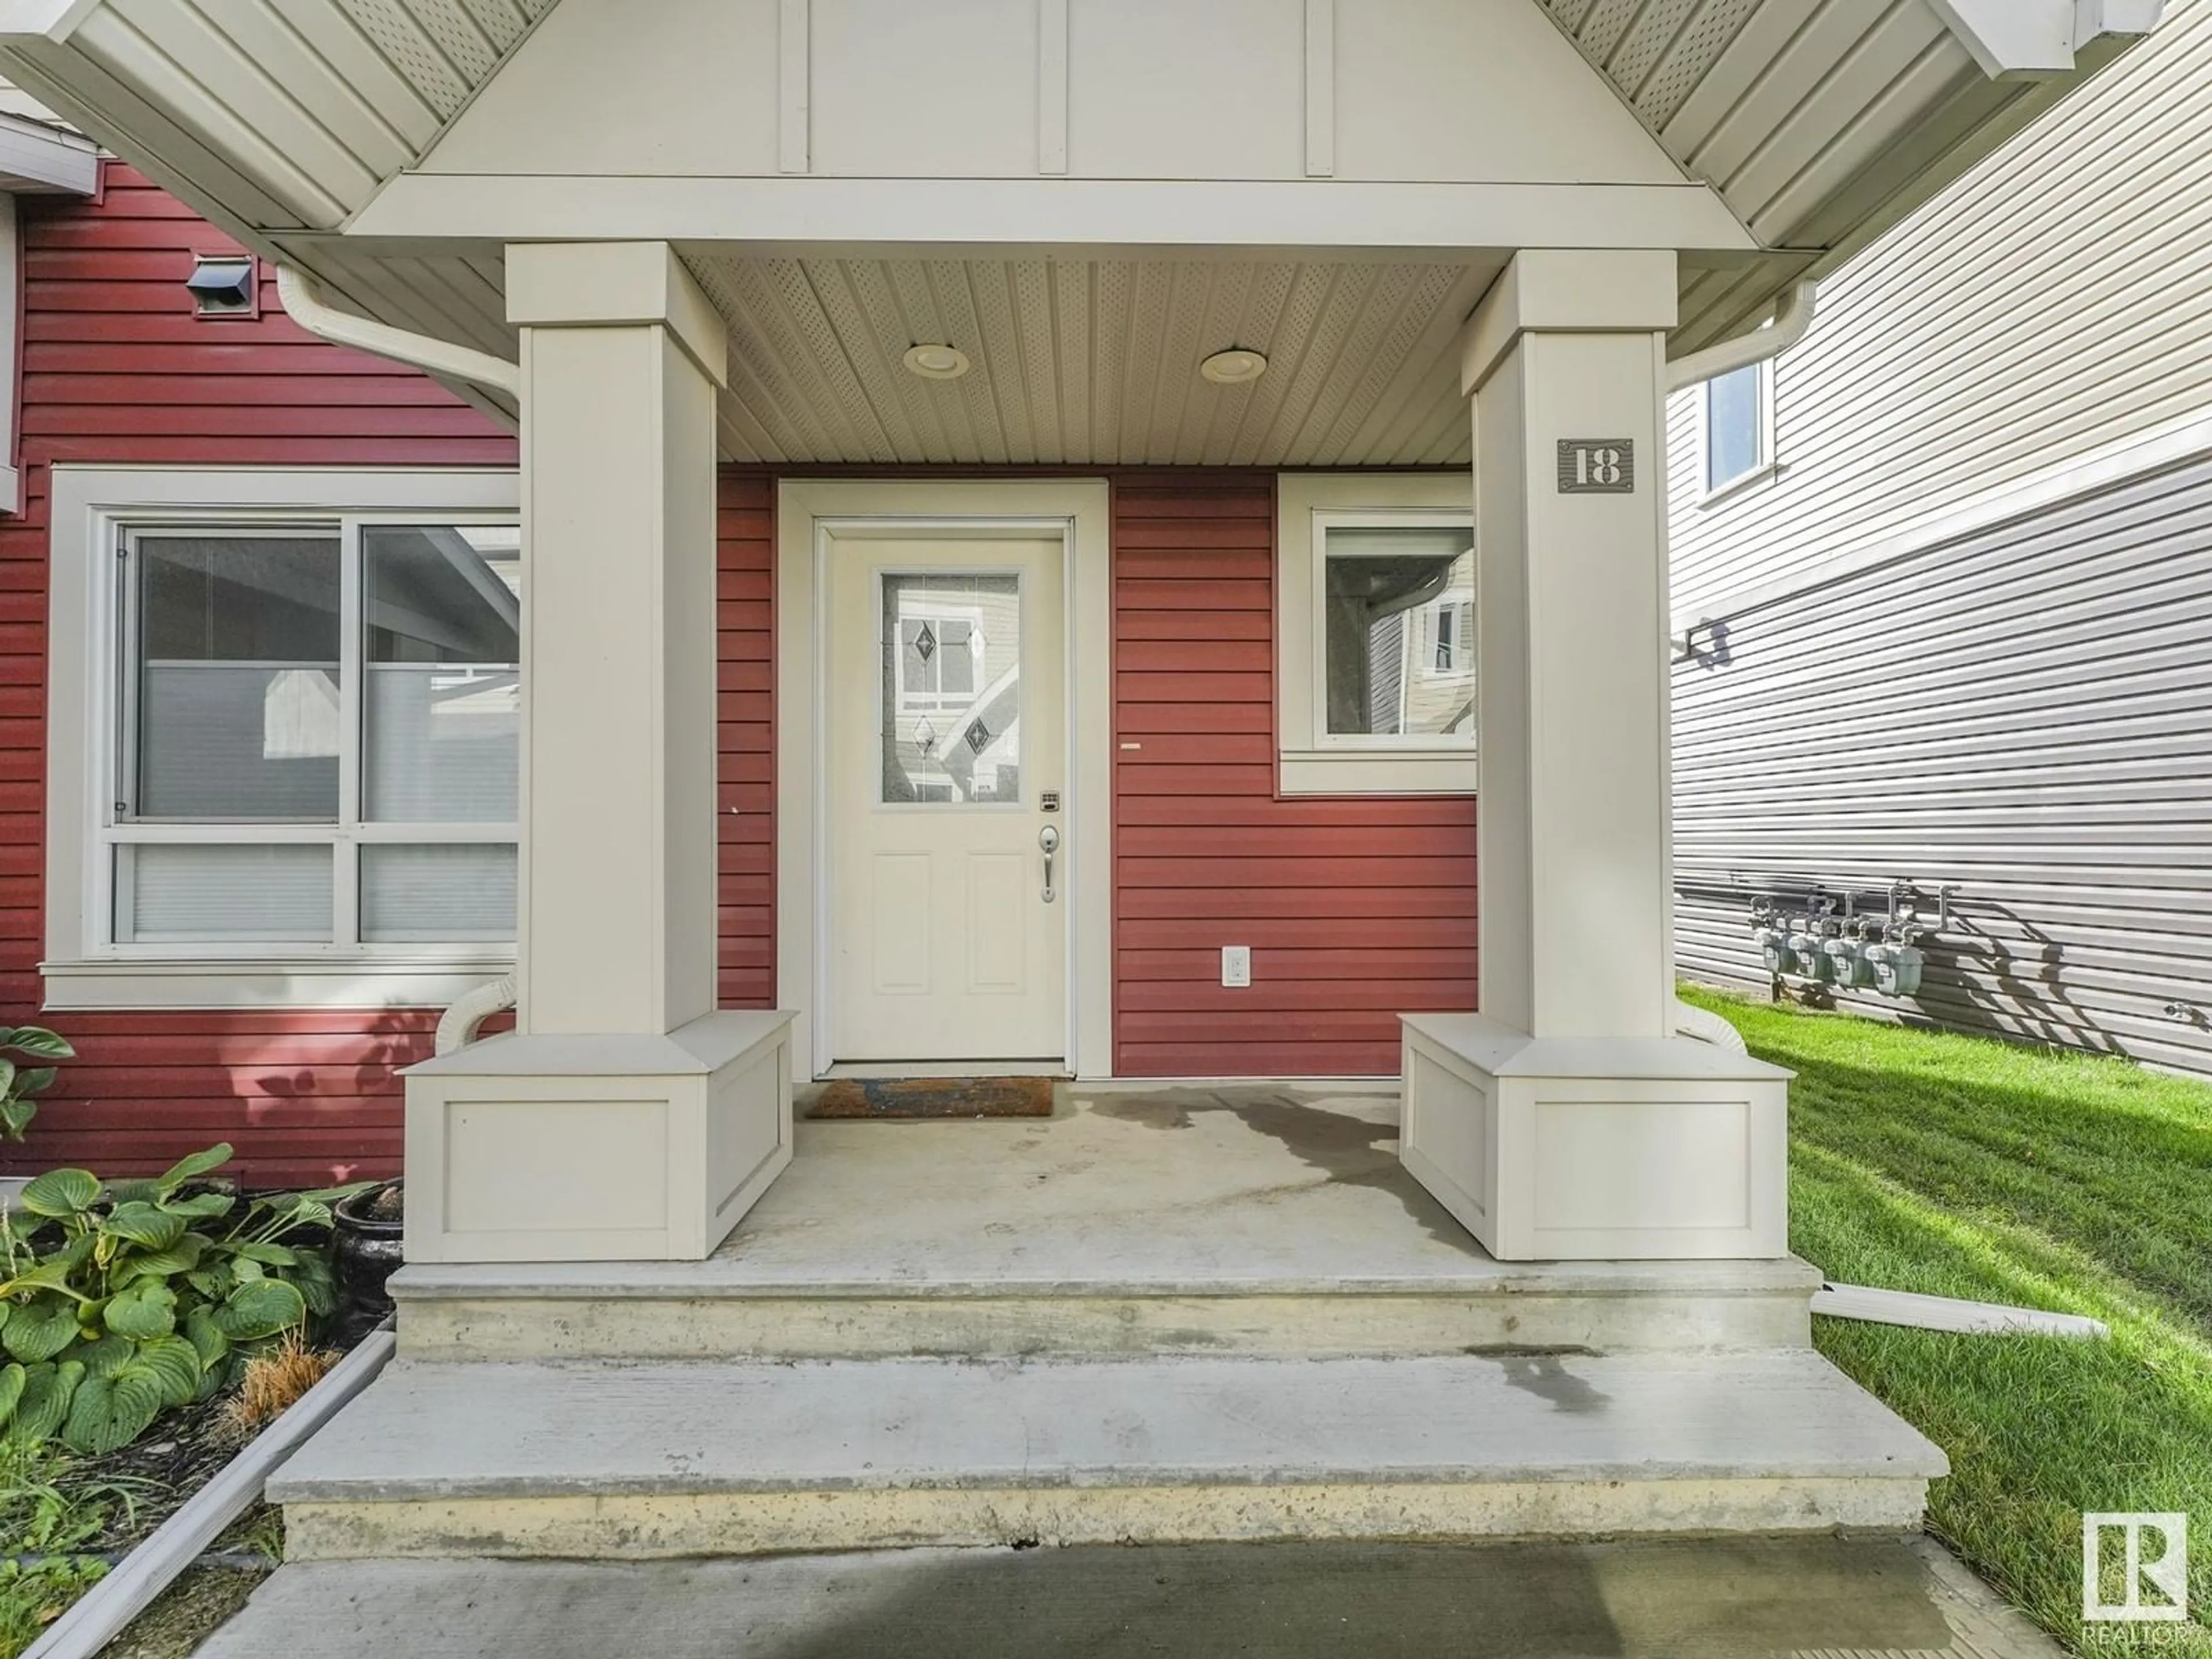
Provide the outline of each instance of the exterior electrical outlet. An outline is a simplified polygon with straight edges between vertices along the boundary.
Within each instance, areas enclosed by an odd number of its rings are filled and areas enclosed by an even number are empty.
[[[1221,984],[1226,988],[1249,988],[1252,982],[1250,947],[1246,945],[1228,945],[1222,948]]]

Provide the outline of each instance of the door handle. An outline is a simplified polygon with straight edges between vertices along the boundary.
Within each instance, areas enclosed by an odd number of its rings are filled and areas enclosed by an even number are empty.
[[[1043,901],[1048,903],[1054,902],[1054,857],[1060,844],[1060,833],[1055,825],[1047,824],[1041,829],[1037,840],[1044,855],[1044,884],[1042,891]]]

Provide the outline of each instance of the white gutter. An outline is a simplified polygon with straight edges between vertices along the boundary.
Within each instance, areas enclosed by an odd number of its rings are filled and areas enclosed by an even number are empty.
[[[482,351],[384,325],[331,307],[315,279],[289,264],[276,266],[279,300],[287,313],[307,331],[329,342],[394,360],[441,377],[481,386],[519,398],[522,389],[520,364]]]
[[[100,150],[90,140],[58,125],[0,110],[0,187],[16,193],[61,193],[88,198],[99,189]]]
[[[2163,0],[1927,0],[1931,9],[1991,80],[2047,80],[2075,73],[2080,52],[2096,40],[2110,37],[2134,37],[2149,33],[2160,21]]]
[[[1817,283],[1804,280],[1796,285],[1780,306],[1770,325],[1674,361],[1668,365],[1668,392],[1671,394],[1723,374],[1767,362],[1801,343],[1812,325],[1817,305]]]
[[[442,1058],[472,1042],[477,1028],[490,1016],[518,1005],[518,980],[512,973],[471,989],[447,1009],[437,1024],[433,1054]]]

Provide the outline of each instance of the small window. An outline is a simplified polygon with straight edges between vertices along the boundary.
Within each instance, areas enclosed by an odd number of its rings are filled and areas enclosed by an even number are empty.
[[[1277,479],[1276,687],[1277,787],[1282,796],[1469,795],[1476,789],[1477,606],[1471,472],[1281,473]]]
[[[1771,363],[1750,366],[1710,380],[1703,387],[1704,487],[1709,495],[1766,472],[1772,467],[1772,377]]]
[[[374,946],[512,941],[515,935],[520,710],[520,538],[514,525],[352,522],[321,526],[131,526],[121,532],[114,808],[105,830],[109,942],[118,947],[217,949],[314,946],[344,953]]]
[[[1471,537],[1465,528],[1340,524],[1323,529],[1322,578],[1325,734],[1331,740],[1371,738],[1472,741],[1475,690],[1473,653],[1462,646],[1462,626],[1471,619],[1474,574]]]

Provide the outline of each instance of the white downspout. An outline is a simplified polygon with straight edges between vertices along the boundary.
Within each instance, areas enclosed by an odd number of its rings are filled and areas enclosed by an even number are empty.
[[[462,995],[445,1011],[439,1022],[434,1042],[434,1054],[445,1056],[470,1042],[483,1021],[495,1014],[515,1006],[518,1000],[517,977],[510,974],[472,988]]]
[[[276,268],[278,297],[287,314],[308,331],[329,342],[396,361],[439,376],[478,385],[519,398],[522,388],[520,363],[386,325],[332,308],[314,279],[292,265],[279,263]],[[467,1043],[485,1018],[517,1003],[517,981],[511,974],[467,992],[443,1013],[437,1029],[434,1052],[441,1056]]]
[[[519,398],[522,389],[520,363],[333,309],[313,278],[292,265],[279,263],[276,268],[278,296],[285,312],[302,327],[326,341],[398,362],[441,377],[481,386]],[[518,989],[515,976],[510,974],[470,990],[444,1012],[437,1028],[433,1052],[442,1056],[466,1044],[486,1018],[517,1005]]]
[[[1781,304],[1771,325],[1672,362],[1668,366],[1668,391],[1671,394],[1721,375],[1769,361],[1802,341],[1814,321],[1817,302],[1817,283],[1811,281],[1798,282]]]
[[[522,389],[520,363],[427,336],[402,330],[333,308],[313,278],[292,265],[279,263],[276,268],[278,296],[285,312],[302,327],[326,341],[394,360],[438,376],[478,385],[519,398]]]
[[[1748,1053],[1744,1040],[1734,1026],[1722,1016],[1679,999],[1674,1004],[1674,1030],[1679,1035],[1693,1038],[1738,1054]]]
[[[1816,1315],[1961,1334],[2030,1334],[2081,1340],[2108,1339],[2109,1328],[2100,1322],[2079,1316],[1829,1282],[1825,1282],[1811,1297],[1811,1311]],[[1674,1006],[1674,1031],[1739,1054],[1747,1051],[1741,1034],[1722,1016],[1678,999]]]

